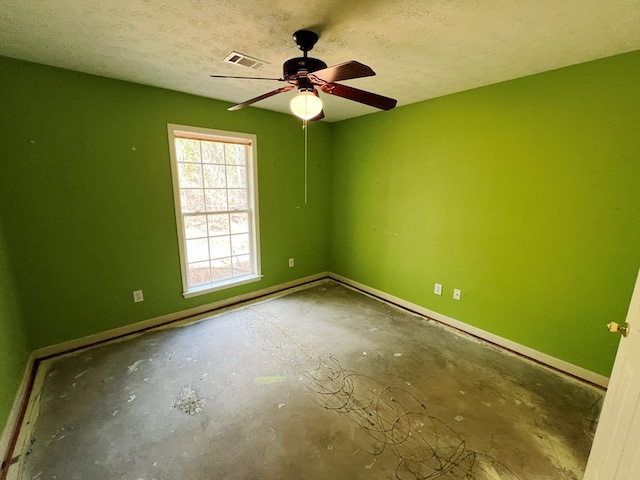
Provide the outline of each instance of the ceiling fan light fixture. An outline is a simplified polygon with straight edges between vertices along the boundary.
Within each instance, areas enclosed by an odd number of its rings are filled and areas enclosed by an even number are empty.
[[[293,114],[304,120],[309,120],[319,115],[323,108],[322,100],[311,90],[302,90],[290,101],[290,108]]]
[[[335,82],[371,76],[376,74],[370,67],[353,60],[329,67],[321,60],[309,57],[308,53],[313,47],[318,39],[318,34],[308,30],[299,30],[294,33],[293,37],[299,49],[303,51],[303,57],[291,58],[283,63],[283,76],[279,78],[272,78],[248,76],[210,75],[215,78],[227,78],[278,81],[290,84],[232,106],[227,109],[232,111],[241,109],[271,97],[298,88],[298,94],[290,102],[291,111],[304,121],[311,120],[320,120],[324,117],[322,100],[318,96],[316,86],[326,94],[342,98],[383,110],[389,110],[395,107],[398,102],[394,99],[341,84]],[[233,51],[229,59],[233,63],[243,64],[248,57]]]

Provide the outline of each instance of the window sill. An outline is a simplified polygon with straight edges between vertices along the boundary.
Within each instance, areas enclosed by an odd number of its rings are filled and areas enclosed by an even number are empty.
[[[201,287],[196,287],[188,291],[183,293],[184,298],[191,298],[197,296],[238,286],[258,281],[262,279],[262,275],[251,274],[245,276],[233,278],[228,280],[219,282],[213,285],[209,284]]]

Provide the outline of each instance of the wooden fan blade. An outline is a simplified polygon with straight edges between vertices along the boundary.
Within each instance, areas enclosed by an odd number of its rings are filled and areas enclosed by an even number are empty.
[[[348,86],[332,83],[328,83],[320,86],[323,92],[329,94],[334,95],[354,101],[374,107],[384,110],[389,110],[395,107],[398,100],[361,90]]]
[[[232,111],[238,110],[248,106],[252,104],[270,97],[275,95],[281,93],[289,91],[296,87],[289,85],[275,90],[259,96],[246,101],[228,108],[227,110]]]
[[[309,74],[308,76],[313,82],[314,76],[322,82],[330,83],[345,80],[370,76],[374,76],[375,72],[369,67],[356,61],[351,61],[319,70]]]
[[[221,75],[220,75],[210,75],[210,77],[215,78],[241,79],[260,80],[284,81],[286,80],[282,78],[257,77],[233,76]]]

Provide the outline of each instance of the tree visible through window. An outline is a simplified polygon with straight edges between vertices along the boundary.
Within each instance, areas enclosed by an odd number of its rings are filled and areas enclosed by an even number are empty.
[[[257,234],[257,217],[255,180],[255,136],[174,125],[169,125],[174,191],[185,295],[202,293],[259,279],[259,260]]]

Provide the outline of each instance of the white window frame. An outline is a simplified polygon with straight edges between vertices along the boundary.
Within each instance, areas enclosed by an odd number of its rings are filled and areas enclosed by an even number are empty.
[[[183,288],[183,296],[187,298],[253,282],[262,279],[261,271],[259,229],[257,166],[257,137],[253,134],[233,132],[173,124],[167,124],[168,130],[173,189]],[[178,160],[175,143],[175,138],[188,138],[226,143],[242,144],[246,146],[247,186],[247,192],[249,223],[250,259],[250,274],[228,278],[199,285],[190,286],[189,282],[185,225],[184,218],[189,215],[182,212],[179,178]],[[211,212],[201,212],[206,214]]]

